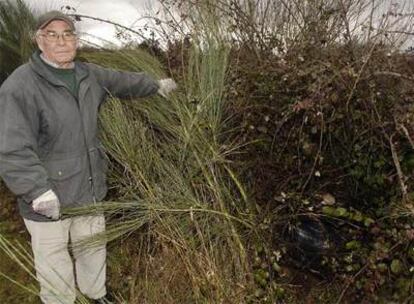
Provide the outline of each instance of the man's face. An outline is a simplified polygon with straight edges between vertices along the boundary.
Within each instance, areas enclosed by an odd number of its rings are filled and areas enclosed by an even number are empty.
[[[70,27],[66,22],[59,20],[54,20],[49,23],[46,27],[41,30],[36,37],[36,41],[40,50],[42,51],[44,57],[48,60],[59,65],[64,68],[73,61],[76,54],[76,52],[78,41],[75,34],[73,32]]]

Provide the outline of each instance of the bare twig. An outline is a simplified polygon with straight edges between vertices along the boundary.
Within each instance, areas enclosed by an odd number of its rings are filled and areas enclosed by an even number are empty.
[[[405,184],[405,178],[401,168],[400,162],[398,158],[398,154],[396,150],[395,146],[393,142],[393,138],[395,134],[394,134],[390,136],[389,141],[390,146],[393,160],[394,162],[395,167],[397,171],[399,181],[402,193],[402,199],[404,203],[407,201],[407,187]]]
[[[373,53],[377,45],[374,43],[369,52],[368,55],[364,61],[362,66],[359,71],[355,80],[353,86],[349,95],[346,102],[346,108],[348,111],[350,100],[351,102],[352,98],[354,95],[358,85],[362,77],[363,72],[364,72],[366,67],[371,59]]]
[[[403,124],[399,124],[398,126],[403,132],[406,137],[409,141],[411,145],[414,151],[414,142],[409,133],[407,129]]]
[[[407,35],[409,36],[414,35],[414,32],[410,31],[398,30],[386,30],[372,27],[371,30],[376,30],[379,32],[377,33],[388,34],[400,34]]]
[[[141,33],[132,29],[131,28],[112,21],[105,19],[100,18],[76,13],[77,14],[66,14],[75,18],[76,19],[83,18],[90,19],[106,23],[111,24],[118,27],[128,31],[135,34],[144,39],[148,39]]]
[[[345,295],[346,291],[347,291],[351,284],[351,283],[355,282],[355,280],[358,276],[362,274],[368,266],[368,264],[366,264],[350,279],[349,280],[346,285],[344,289],[342,290],[341,294],[338,299],[336,303],[336,304],[340,304],[342,300]]]
[[[406,75],[401,74],[396,72],[386,71],[377,71],[379,72],[374,72],[374,75],[379,76],[385,75],[386,76],[390,76],[394,77],[401,78],[412,81],[414,81],[414,78]]]

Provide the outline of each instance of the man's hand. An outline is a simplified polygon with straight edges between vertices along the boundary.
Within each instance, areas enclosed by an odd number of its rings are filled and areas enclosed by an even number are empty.
[[[34,200],[33,199],[32,206],[33,210],[38,213],[50,218],[54,220],[58,220],[60,216],[60,203],[58,198],[55,193],[51,190],[48,190],[48,191],[44,193]]]
[[[177,85],[174,80],[170,78],[165,78],[167,79],[162,79],[158,81],[159,85],[159,88],[157,93],[164,97],[166,99],[169,93],[177,88]]]

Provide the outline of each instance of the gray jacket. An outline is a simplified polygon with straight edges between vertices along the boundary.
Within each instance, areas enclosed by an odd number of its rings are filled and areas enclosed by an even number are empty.
[[[107,166],[102,147],[97,136],[97,128],[98,110],[109,93],[119,98],[132,97],[145,97],[155,94],[158,89],[158,82],[143,73],[123,72],[111,70],[92,64],[76,62],[75,73],[80,82],[78,97],[73,96],[63,83],[56,79],[36,52],[29,62],[15,70],[0,88],[0,175],[11,190],[17,195],[20,213],[24,218],[36,221],[49,221],[49,219],[34,212],[30,204],[34,199],[49,189],[54,189],[63,207],[83,206],[103,199],[107,191],[105,174]]]

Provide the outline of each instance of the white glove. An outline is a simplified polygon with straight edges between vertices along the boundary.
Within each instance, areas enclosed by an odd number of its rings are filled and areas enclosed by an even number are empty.
[[[167,98],[167,97],[169,93],[177,88],[177,85],[174,80],[170,78],[165,78],[167,79],[162,79],[158,81],[159,87],[158,92],[156,92],[165,98]]]
[[[48,190],[48,191],[44,193],[38,197],[34,200],[33,199],[32,206],[33,210],[38,213],[50,218],[54,220],[58,220],[60,216],[60,205],[59,200],[55,193],[51,190]]]

